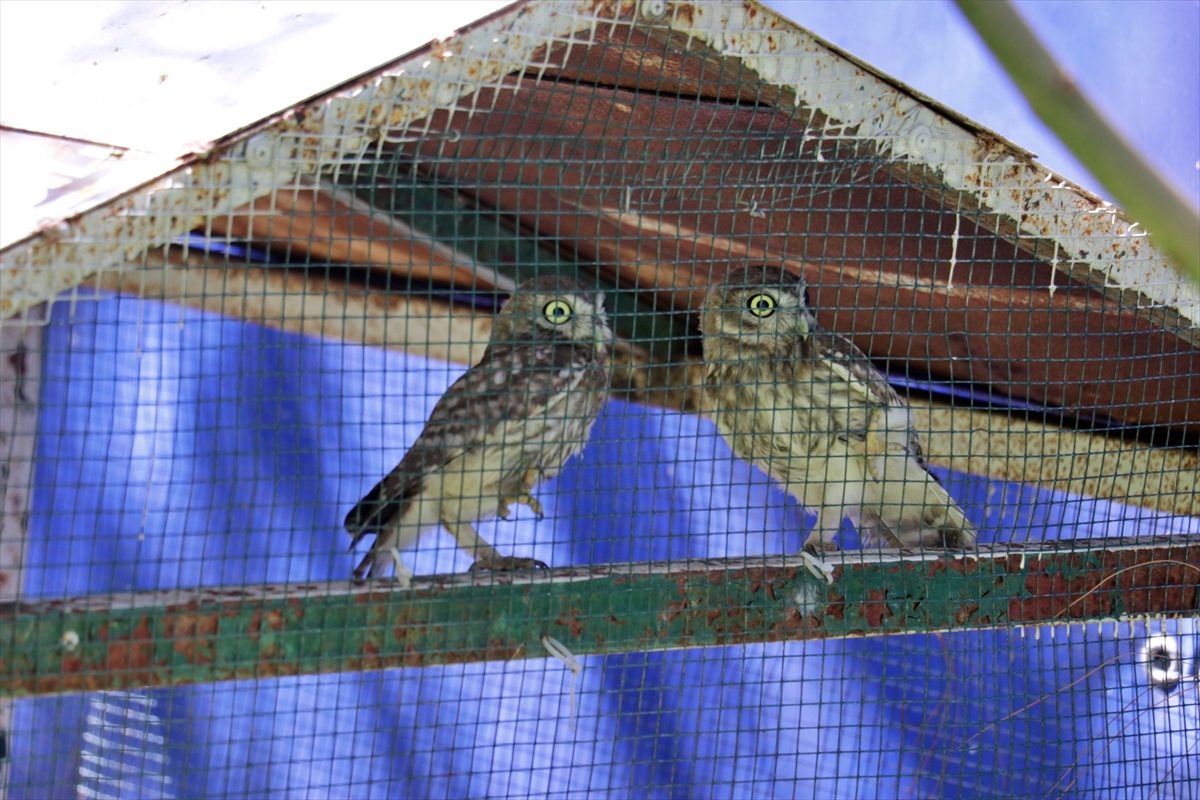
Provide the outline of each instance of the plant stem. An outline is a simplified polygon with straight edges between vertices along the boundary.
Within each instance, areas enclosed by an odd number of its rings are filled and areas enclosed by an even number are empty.
[[[1113,198],[1152,234],[1154,244],[1181,270],[1200,284],[1200,214],[1097,110],[1033,32],[1010,0],[956,0],[958,7],[1019,88],[1038,117],[1053,130],[1087,169],[1111,192]]]

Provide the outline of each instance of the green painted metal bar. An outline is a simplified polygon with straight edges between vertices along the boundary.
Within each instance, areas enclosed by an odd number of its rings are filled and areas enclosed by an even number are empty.
[[[1200,536],[1165,536],[981,547],[974,555],[845,552],[818,563],[795,556],[564,568],[530,573],[452,575],[419,579],[403,591],[384,581],[152,592],[0,606],[0,695],[27,696],[62,692],[170,686],[225,680],[544,657],[543,636],[555,637],[576,655],[819,638],[976,629],[1136,617],[1196,615],[1200,609]]]

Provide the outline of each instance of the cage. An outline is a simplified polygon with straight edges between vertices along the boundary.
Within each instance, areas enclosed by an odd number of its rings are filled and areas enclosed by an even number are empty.
[[[1196,797],[1199,791],[1200,427],[1200,297],[1125,214],[1037,163],[1030,154],[755,3],[523,0],[273,115],[251,102],[203,147],[123,147],[5,127],[5,160],[43,176],[30,203],[4,206],[0,436],[4,460],[0,592],[0,715],[5,797]],[[816,558],[800,553],[813,511],[731,451],[712,422],[698,318],[707,291],[737,268],[765,263],[804,276],[818,323],[854,342],[905,398],[931,470],[980,532],[976,549],[875,548],[843,525],[839,550]],[[475,524],[499,552],[546,561],[548,569],[469,571],[473,558],[434,528],[399,555],[412,580],[351,577],[366,544],[347,552],[346,512],[406,454],[448,386],[484,356],[500,304],[531,277],[553,275],[604,290],[613,333],[609,397],[580,453],[534,490],[543,508]]]

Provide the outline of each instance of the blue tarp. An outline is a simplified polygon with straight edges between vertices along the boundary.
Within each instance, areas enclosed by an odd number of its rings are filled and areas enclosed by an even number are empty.
[[[1114,624],[1019,630],[683,650],[585,658],[577,686],[559,661],[542,660],[225,683],[141,693],[152,706],[153,786],[135,774],[105,789],[114,796],[239,797],[1036,797],[1200,798],[1200,704],[1195,676],[1199,630],[1194,620],[1152,624]],[[357,560],[339,523],[347,509],[396,462],[417,435],[434,402],[463,368],[415,357],[286,334],[203,313],[125,297],[56,304],[47,335],[25,596],[29,599],[177,587],[345,579]],[[811,520],[760,473],[735,460],[707,420],[615,401],[608,404],[584,453],[537,492],[547,512],[541,522],[521,507],[514,521],[483,522],[480,532],[500,550],[560,565],[796,552]],[[944,471],[939,473],[990,542],[1199,531],[1199,521]],[[94,761],[95,709],[122,694],[19,700],[11,743],[11,798],[75,797]],[[1169,693],[1150,686],[1137,656],[1148,634],[1161,629],[1178,640],[1191,677]],[[470,562],[444,533],[431,533],[405,558],[417,574],[466,570]]]

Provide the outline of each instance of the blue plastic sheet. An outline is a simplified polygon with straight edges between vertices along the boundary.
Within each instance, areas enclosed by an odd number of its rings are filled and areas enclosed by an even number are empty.
[[[139,693],[155,709],[142,742],[150,766],[107,784],[111,796],[241,798],[384,797],[1019,797],[1183,798],[1200,796],[1200,702],[1195,675],[1198,631],[1194,620],[1159,624],[1113,624],[1034,629],[700,649],[585,657],[577,684],[559,661],[539,660],[225,683]],[[419,433],[431,406],[463,368],[415,357],[289,335],[212,315],[125,297],[56,305],[47,334],[26,587],[26,599],[191,586],[345,579],[357,560],[339,523],[347,509],[394,464]],[[521,507],[514,521],[483,522],[479,531],[503,552],[533,556],[555,565],[732,556],[796,551],[811,520],[760,473],[735,460],[707,420],[615,401],[608,404],[584,453],[538,492],[547,513],[541,522]],[[1035,488],[939,472],[989,542],[1200,531],[1200,522]],[[11,798],[75,797],[96,769],[96,708],[121,702],[121,693],[19,700],[11,743]],[[1151,685],[1138,655],[1148,635],[1161,629],[1179,641],[1188,677],[1169,692]],[[430,532],[406,558],[416,574],[465,570],[470,562],[444,533]]]

